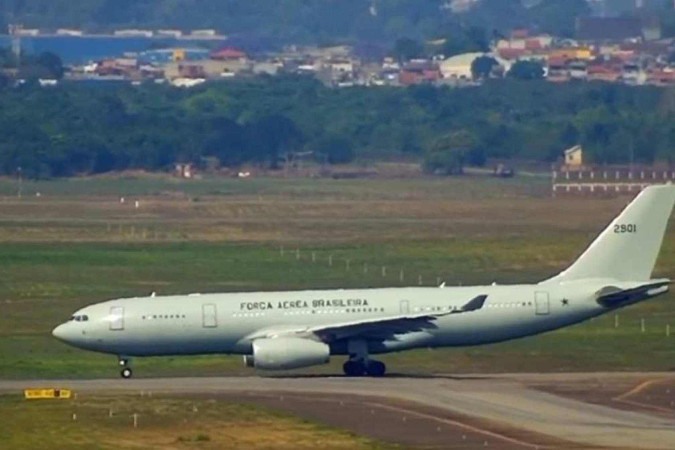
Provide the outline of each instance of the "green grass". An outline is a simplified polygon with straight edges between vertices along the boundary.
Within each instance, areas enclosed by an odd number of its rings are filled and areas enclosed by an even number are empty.
[[[4,449],[122,449],[129,448],[270,449],[375,449],[398,448],[355,436],[350,433],[310,422],[266,408],[216,399],[190,399],[178,397],[140,397],[136,395],[122,395],[112,396],[79,394],[75,400],[25,400],[18,396],[0,396],[0,416],[3,422],[0,428],[0,441]],[[137,428],[133,426],[133,414],[137,416]]]

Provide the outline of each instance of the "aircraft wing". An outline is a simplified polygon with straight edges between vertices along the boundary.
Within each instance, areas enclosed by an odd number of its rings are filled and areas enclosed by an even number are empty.
[[[361,337],[365,339],[376,339],[383,340],[392,337],[397,334],[403,334],[432,328],[436,328],[434,321],[441,317],[456,314],[467,313],[481,309],[485,303],[488,295],[479,295],[459,308],[441,312],[430,312],[371,318],[340,323],[287,329],[267,329],[249,336],[251,340],[264,337],[269,338],[292,335],[300,337],[317,337],[324,342],[328,343],[351,337]]]
[[[621,307],[632,304],[650,297],[653,297],[667,292],[672,281],[667,279],[662,279],[658,280],[652,280],[645,284],[635,287],[624,289],[614,286],[607,286],[603,288],[596,293],[596,299],[599,304],[606,307],[613,308]]]

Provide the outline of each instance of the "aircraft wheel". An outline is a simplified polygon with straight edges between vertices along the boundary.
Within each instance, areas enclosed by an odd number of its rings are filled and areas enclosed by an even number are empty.
[[[386,369],[386,365],[382,362],[372,360],[374,361],[369,361],[366,367],[366,372],[369,376],[376,377],[381,377],[385,375]]]
[[[121,371],[121,377],[125,379],[128,379],[132,377],[133,373],[131,369],[127,367]]]
[[[358,361],[347,360],[343,365],[343,370],[345,375],[352,377],[359,376],[363,376],[365,372],[365,367],[363,363]]]

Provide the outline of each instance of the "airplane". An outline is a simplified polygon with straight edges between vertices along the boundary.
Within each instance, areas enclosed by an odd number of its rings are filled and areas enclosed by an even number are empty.
[[[651,278],[675,200],[675,184],[648,186],[611,222],[572,265],[557,275],[535,284],[458,287],[423,287],[202,294],[124,298],[91,305],[77,311],[70,319],[53,330],[53,337],[81,349],[117,355],[123,378],[132,378],[131,357],[210,354],[241,354],[247,366],[262,370],[282,370],[302,368],[327,363],[334,354],[348,356],[342,367],[346,376],[384,376],[386,365],[370,356],[419,348],[471,346],[498,342],[534,335],[568,326],[667,293],[671,280]]]

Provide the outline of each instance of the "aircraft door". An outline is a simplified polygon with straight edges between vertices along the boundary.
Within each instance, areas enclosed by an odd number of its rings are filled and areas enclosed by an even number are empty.
[[[403,314],[409,314],[409,301],[407,300],[401,300],[400,303],[400,313]]]
[[[549,296],[548,292],[535,292],[535,311],[536,315],[546,315],[550,314],[550,305]]]
[[[124,330],[124,307],[110,307],[110,319],[111,317],[109,328],[112,331],[120,331]]]
[[[203,328],[213,328],[217,327],[217,310],[215,304],[202,304],[203,320]]]

